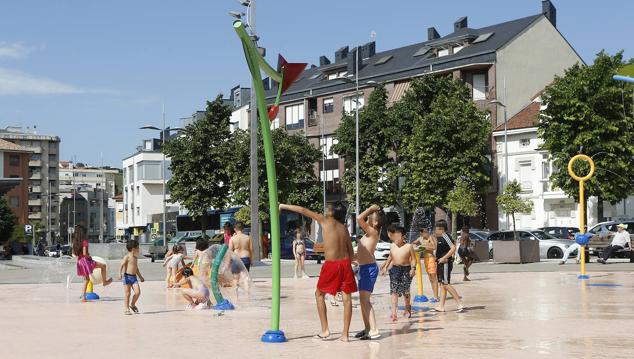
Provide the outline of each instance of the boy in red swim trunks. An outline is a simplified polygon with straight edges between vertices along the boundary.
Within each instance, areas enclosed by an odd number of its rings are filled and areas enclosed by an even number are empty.
[[[280,204],[280,210],[286,210],[298,213],[317,221],[321,227],[324,240],[324,249],[325,261],[322,267],[315,294],[318,313],[320,318],[321,326],[321,332],[313,338],[326,340],[330,337],[325,300],[325,294],[337,295],[335,294],[342,291],[344,307],[344,325],[341,338],[341,342],[347,342],[352,313],[351,293],[357,292],[357,286],[351,264],[354,254],[349,233],[344,225],[346,209],[341,203],[337,202],[328,206],[325,211],[325,216],[299,206]]]

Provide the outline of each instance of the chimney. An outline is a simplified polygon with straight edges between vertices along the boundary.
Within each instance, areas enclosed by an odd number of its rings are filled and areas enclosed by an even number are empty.
[[[461,29],[466,28],[468,27],[467,22],[467,18],[466,16],[458,19],[454,24],[454,31],[457,31]]]
[[[542,3],[542,13],[556,28],[556,9],[552,2],[548,0],[543,0]]]
[[[319,66],[322,66],[330,64],[332,62],[325,56],[320,56],[319,61]]]
[[[356,64],[358,61],[358,66],[360,70],[361,68],[362,63],[361,48],[359,50],[359,55],[357,59],[357,53],[356,48],[353,48],[350,52],[348,58],[349,60],[347,64],[347,73],[350,77],[350,75],[355,75],[356,71]]]
[[[428,41],[434,40],[440,38],[440,36],[435,27],[430,27],[427,29],[428,35]]]
[[[335,63],[340,62],[345,59],[347,58],[349,52],[349,48],[348,46],[344,46],[335,52]]]
[[[364,44],[359,50],[359,56],[363,59],[367,59],[375,55],[375,41],[374,41]]]

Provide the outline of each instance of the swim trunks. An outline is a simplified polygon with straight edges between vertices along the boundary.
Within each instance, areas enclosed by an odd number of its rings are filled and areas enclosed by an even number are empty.
[[[424,262],[425,269],[428,274],[436,274],[437,272],[436,259],[434,255],[430,254],[425,254],[425,256],[423,260]]]
[[[450,260],[446,263],[437,263],[438,282],[446,285],[451,283],[451,273],[453,266],[453,261],[450,257]]]
[[[350,258],[338,260],[326,260],[322,267],[317,285],[317,289],[324,293],[330,294],[334,296],[337,292],[341,291],[347,294],[353,293],[357,291],[357,286],[352,269]]]
[[[249,257],[242,257],[239,259],[241,259],[247,270],[248,271],[250,271],[251,261]]]
[[[377,263],[371,263],[369,264],[360,265],[358,272],[359,278],[358,289],[361,291],[366,291],[372,293],[379,273],[379,269]]]
[[[411,266],[399,266],[395,265],[389,270],[390,284],[390,294],[398,294],[398,296],[410,296],[410,290],[412,279],[410,272],[412,268]]]
[[[137,276],[132,274],[124,273],[123,282],[124,285],[133,285],[138,282]]]

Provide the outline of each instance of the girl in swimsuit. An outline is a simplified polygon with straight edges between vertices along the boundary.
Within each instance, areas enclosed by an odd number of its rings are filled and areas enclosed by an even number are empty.
[[[100,269],[103,280],[103,285],[106,286],[112,283],[112,279],[107,276],[106,269],[106,265],[101,263],[95,262],[90,255],[88,249],[89,244],[86,238],[86,230],[81,226],[77,225],[73,234],[73,249],[72,247],[73,254],[77,259],[77,275],[84,278],[84,284],[81,299],[82,303],[87,301],[85,297],[90,276],[96,268]]]
[[[176,280],[176,276],[180,265],[185,266],[183,248],[179,244],[175,244],[172,250],[172,254],[166,257],[164,261],[163,266],[167,266],[167,276],[166,280],[167,288],[173,288]]]
[[[295,280],[298,276],[297,274],[299,268],[302,278],[308,278],[305,272],[304,264],[305,262],[305,243],[302,238],[302,234],[301,229],[297,228],[295,232],[295,239],[293,242],[293,252],[295,259],[294,276]]]

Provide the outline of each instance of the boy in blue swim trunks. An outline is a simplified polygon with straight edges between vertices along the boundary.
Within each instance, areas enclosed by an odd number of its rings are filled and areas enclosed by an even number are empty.
[[[379,240],[381,224],[381,208],[377,205],[372,205],[357,217],[358,222],[360,227],[364,230],[365,234],[360,240],[357,249],[356,255],[359,266],[359,279],[358,286],[359,290],[361,311],[365,328],[354,336],[363,340],[372,340],[380,338],[380,334],[377,328],[374,310],[370,299],[379,271],[374,254],[375,249]]]
[[[138,315],[139,311],[136,304],[140,296],[140,292],[139,279],[142,283],[144,279],[139,270],[137,257],[139,252],[139,243],[135,240],[129,240],[126,245],[128,253],[123,259],[119,273],[119,280],[123,280],[125,295],[124,308],[125,306],[125,315],[131,315],[130,309],[131,310]],[[131,290],[134,290],[134,295],[131,302],[130,299]]]

